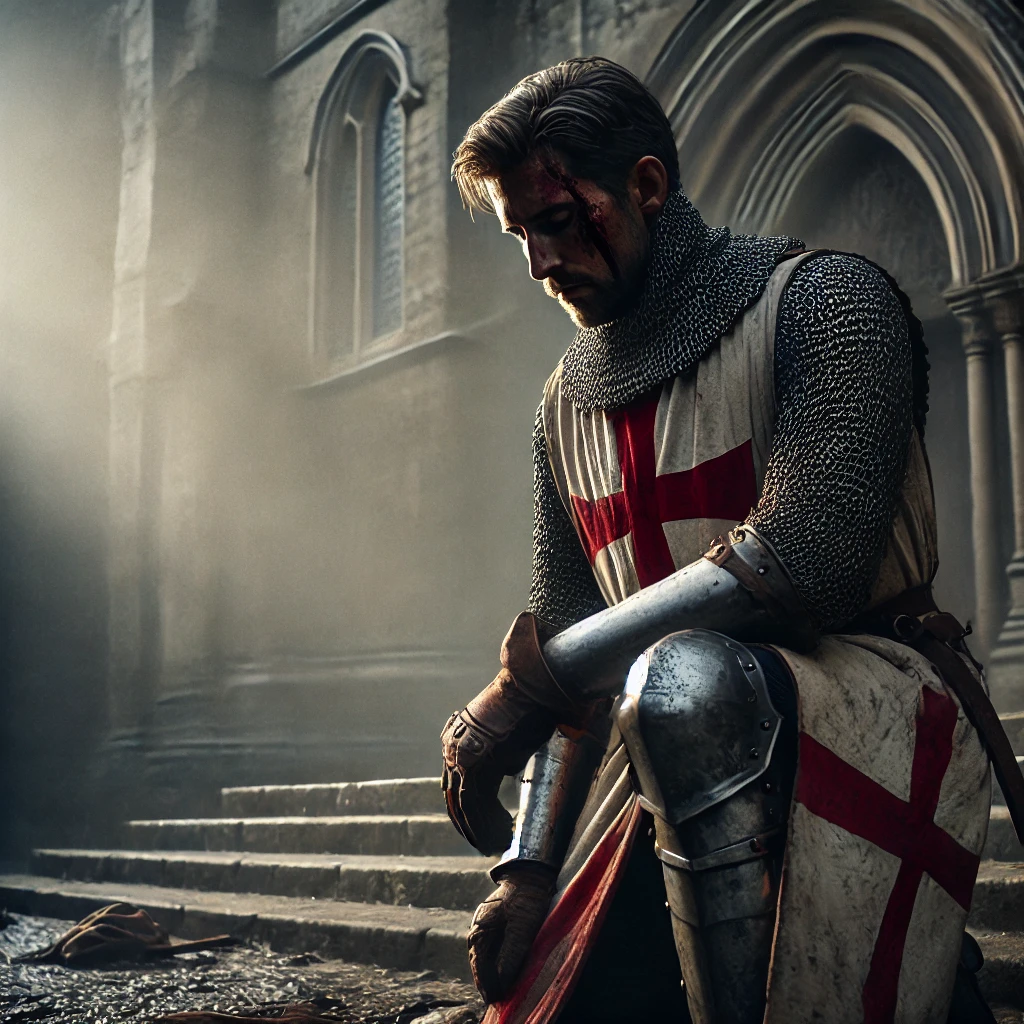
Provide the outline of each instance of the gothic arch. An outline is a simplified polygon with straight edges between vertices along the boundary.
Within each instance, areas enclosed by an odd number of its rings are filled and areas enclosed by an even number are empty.
[[[345,51],[328,80],[319,99],[314,117],[305,169],[307,174],[311,174],[315,168],[326,126],[335,107],[350,89],[367,61],[382,61],[388,65],[396,80],[396,99],[408,113],[422,102],[422,92],[412,84],[405,52],[397,40],[388,33],[368,29],[361,33]]]
[[[404,261],[405,155],[406,118],[422,97],[411,81],[404,51],[393,37],[379,31],[363,31],[345,51],[324,87],[315,112],[305,170],[314,178],[310,308],[310,345],[319,373],[362,361],[379,340],[397,336],[403,321]]]
[[[939,213],[947,245],[953,288],[1021,260],[1024,226],[1020,182],[1024,180],[1024,84],[1019,53],[1014,52],[1024,34],[1024,22],[1004,0],[980,4],[1005,20],[1000,32],[963,0],[863,0],[855,5],[824,0],[735,0],[725,4],[702,3],[677,27],[651,68],[647,83],[663,103],[677,137],[685,185],[695,201],[713,217],[756,232],[771,224],[799,186],[801,171],[848,127],[866,128],[896,147],[921,176]]]

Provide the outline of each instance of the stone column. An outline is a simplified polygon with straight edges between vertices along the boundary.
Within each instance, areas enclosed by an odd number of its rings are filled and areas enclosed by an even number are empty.
[[[1001,711],[1024,710],[1024,267],[1017,266],[988,276],[979,283],[997,336],[1002,344],[1005,366],[1013,509],[1014,554],[1006,570],[1009,580],[1010,610],[989,660],[989,680],[995,702]]]
[[[126,0],[121,29],[122,79],[122,169],[118,226],[116,239],[112,329],[108,348],[110,420],[109,451],[110,546],[109,565],[109,678],[112,743],[136,743],[146,708],[144,638],[146,622],[146,479],[147,397],[146,278],[152,225],[152,204],[155,157],[155,133],[153,119],[153,0]]]
[[[212,631],[217,553],[211,535],[211,511],[216,485],[209,458],[219,439],[211,413],[222,307],[207,286],[212,241],[226,229],[219,207],[210,200],[210,191],[223,176],[214,156],[234,143],[223,122],[211,123],[210,114],[217,92],[210,68],[218,25],[219,0],[188,0],[174,18],[158,21],[156,46],[166,62],[167,75],[157,97],[158,164],[154,186],[154,222],[148,273],[150,305],[148,321],[154,443],[151,470],[157,500],[153,511],[149,553],[154,567],[152,642],[155,646],[151,704],[147,734],[147,783],[154,817],[192,814],[211,809],[218,784],[216,765],[221,744],[216,713],[216,675],[212,667]]]
[[[1002,568],[999,555],[998,532],[997,475],[993,407],[993,356],[995,349],[994,333],[979,289],[974,286],[946,294],[947,303],[962,325],[967,378],[969,439],[971,458],[972,531],[975,571],[975,592],[974,648],[979,657],[986,658],[992,649],[1001,620]]]
[[[147,320],[147,284],[151,236],[156,143],[153,116],[153,0],[126,0],[120,17],[122,161],[112,303],[112,323],[107,354],[109,407],[108,464],[108,712],[109,730],[97,766],[97,791],[105,794],[99,812],[101,827],[113,828],[118,820],[136,814],[142,807],[141,791],[152,672],[152,571],[149,542],[152,492],[149,468],[152,425]]]
[[[252,365],[261,336],[256,311],[262,309],[254,269],[262,269],[252,250],[254,196],[258,195],[263,81],[258,75],[269,65],[273,33],[269,5],[237,0],[188,0],[179,20],[158,23],[157,52],[165,54],[168,74],[157,100],[158,163],[154,191],[154,224],[148,273],[150,374],[154,379],[155,450],[152,471],[159,502],[153,514],[152,557],[156,570],[156,669],[147,743],[147,769],[154,816],[205,813],[218,807],[220,786],[257,777],[261,769],[239,757],[235,723],[224,719],[220,579],[226,568],[217,538],[232,531],[229,484],[222,479],[233,462],[231,448],[239,441],[232,411],[250,411],[255,400]],[[225,773],[237,770],[255,773],[240,778]]]

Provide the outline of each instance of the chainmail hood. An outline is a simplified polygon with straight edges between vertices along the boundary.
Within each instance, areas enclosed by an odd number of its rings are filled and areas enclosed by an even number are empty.
[[[682,374],[694,366],[735,321],[739,314],[761,294],[781,253],[802,244],[794,238],[733,235],[728,228],[709,228],[681,189],[671,193],[652,232],[651,258],[642,295],[636,306],[626,316],[597,327],[579,329],[562,362],[562,392],[575,405],[584,411],[625,406],[664,380]]]

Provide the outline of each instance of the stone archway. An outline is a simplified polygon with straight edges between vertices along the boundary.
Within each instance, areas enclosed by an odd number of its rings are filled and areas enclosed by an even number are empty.
[[[857,125],[885,139],[907,159],[925,182],[941,218],[949,252],[953,288],[1020,260],[1024,211],[1017,184],[1024,161],[1024,71],[1008,40],[998,38],[992,26],[965,4],[875,0],[841,5],[831,0],[746,0],[727,4],[703,4],[680,24],[654,63],[647,82],[665,106],[682,154],[685,181],[691,196],[712,214],[730,214],[740,228],[758,229],[771,222],[790,199],[803,167],[843,132]]]
[[[808,173],[858,137],[903,168],[914,193],[928,197],[934,228],[927,231],[947,267],[945,300],[964,325],[971,503],[976,600],[974,611],[981,646],[1002,665],[1021,665],[1024,652],[1024,361],[1021,336],[1024,302],[1020,271],[1024,251],[1024,19],[1007,0],[863,0],[854,4],[828,0],[737,0],[697,6],[676,28],[652,66],[646,81],[665,106],[679,145],[684,186],[709,220],[760,233],[776,229],[807,201]],[[1013,474],[1014,554],[1009,570],[1013,610],[996,645],[1005,605],[1000,530],[1010,516],[999,511],[1000,434],[992,411],[999,342],[1005,355],[1009,461]],[[1003,674],[1004,705],[1024,706],[1024,666]]]

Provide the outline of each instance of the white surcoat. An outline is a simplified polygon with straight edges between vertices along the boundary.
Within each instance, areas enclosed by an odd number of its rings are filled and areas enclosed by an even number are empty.
[[[910,1024],[945,1024],[956,961],[990,813],[989,762],[977,734],[933,667],[911,648],[872,635],[833,635],[808,656],[777,648],[794,675],[799,699],[800,759],[789,825],[765,1024],[849,1024],[882,1019]],[[794,270],[812,253],[782,261],[759,298],[688,375],[674,378],[623,410],[581,411],[564,397],[559,365],[544,388],[543,421],[551,468],[563,503],[572,519],[605,599],[612,605],[703,555],[715,537],[743,521],[759,498],[773,439],[775,417],[774,358],[775,320],[781,296]],[[575,981],[613,892],[641,818],[621,741],[615,732],[575,832],[550,913],[514,994],[489,1010],[484,1024],[541,1024],[554,1018]],[[930,476],[922,442],[914,430],[906,476],[869,606],[931,581],[937,567],[935,521]]]

